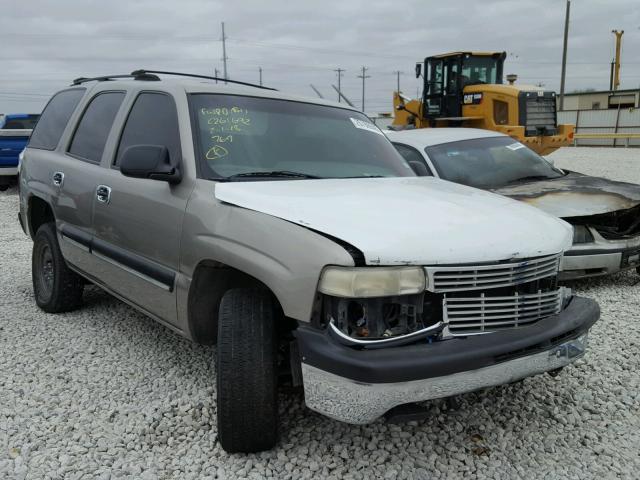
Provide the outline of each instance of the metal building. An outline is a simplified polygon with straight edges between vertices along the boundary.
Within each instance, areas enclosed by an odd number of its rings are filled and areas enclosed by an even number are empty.
[[[620,90],[612,91],[608,90],[602,91],[593,91],[566,93],[564,100],[564,110],[568,111],[583,110],[619,109],[632,108],[640,108],[640,89],[630,90]]]

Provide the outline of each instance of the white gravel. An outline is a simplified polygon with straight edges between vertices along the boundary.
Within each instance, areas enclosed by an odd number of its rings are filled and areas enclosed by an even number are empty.
[[[17,198],[15,189],[0,194],[0,262],[0,477],[21,479],[212,478],[497,478],[639,478],[640,462],[640,278],[635,272],[573,284],[579,293],[599,300],[603,319],[593,328],[588,356],[554,378],[544,374],[517,384],[461,396],[459,410],[447,411],[447,401],[430,401],[431,419],[402,425],[390,425],[380,421],[368,426],[352,426],[335,422],[305,409],[301,394],[281,395],[283,428],[280,444],[272,451],[254,455],[227,455],[216,442],[214,349],[191,344],[99,290],[88,289],[84,308],[65,315],[47,315],[35,307],[30,277],[31,242],[22,233],[16,220]],[[552,154],[559,166],[640,183],[640,149],[568,148]]]

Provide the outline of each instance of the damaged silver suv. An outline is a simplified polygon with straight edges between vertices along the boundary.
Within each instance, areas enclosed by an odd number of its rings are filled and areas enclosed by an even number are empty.
[[[32,263],[35,300],[45,312],[64,312],[80,306],[85,283],[97,285],[189,339],[206,344],[216,343],[218,439],[227,451],[258,451],[272,447],[278,438],[277,386],[284,381],[303,386],[307,407],[333,418],[354,424],[370,422],[398,406],[510,382],[567,366],[585,353],[587,332],[600,315],[597,304],[557,285],[560,256],[571,244],[572,228],[561,220],[514,200],[434,178],[418,178],[377,127],[364,114],[340,104],[294,97],[263,88],[217,84],[205,79],[166,79],[167,72],[137,71],[128,76],[79,79],[51,99],[31,137],[20,172],[20,223],[34,241]]]

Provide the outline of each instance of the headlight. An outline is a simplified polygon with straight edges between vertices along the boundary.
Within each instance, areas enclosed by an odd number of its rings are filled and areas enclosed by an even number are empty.
[[[366,298],[416,294],[422,292],[426,289],[426,277],[423,268],[419,267],[358,267],[354,268],[344,267],[328,267],[323,270],[319,284],[319,291],[325,294],[338,297],[355,298]]]
[[[586,226],[582,225],[573,225],[573,244],[580,244],[591,243],[594,241],[594,237]]]

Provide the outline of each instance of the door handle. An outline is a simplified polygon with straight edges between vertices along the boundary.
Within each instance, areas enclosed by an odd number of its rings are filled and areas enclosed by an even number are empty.
[[[109,186],[103,185],[99,185],[96,190],[96,197],[99,202],[106,204],[108,204],[110,200],[111,193],[111,189]]]
[[[52,177],[52,182],[54,186],[60,187],[63,185],[64,179],[64,173],[62,172],[55,172]]]

